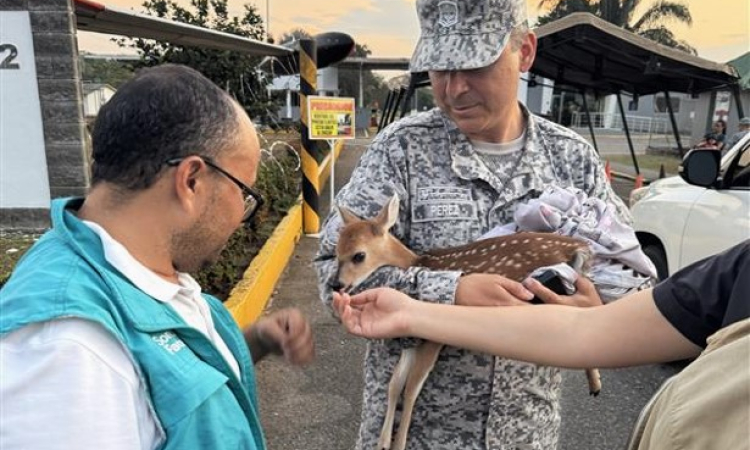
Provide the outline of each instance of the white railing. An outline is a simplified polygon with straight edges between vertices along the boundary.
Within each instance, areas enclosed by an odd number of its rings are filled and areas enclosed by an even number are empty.
[[[630,131],[636,133],[663,134],[672,132],[671,125],[667,119],[642,116],[626,115],[627,124]],[[595,113],[590,113],[591,122],[594,128],[623,130],[622,115],[615,113]],[[577,128],[588,127],[588,115],[584,112],[574,112],[572,116],[572,121],[571,126]]]

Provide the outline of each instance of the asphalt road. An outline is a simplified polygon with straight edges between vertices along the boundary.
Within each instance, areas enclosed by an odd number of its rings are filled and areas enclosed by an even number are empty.
[[[258,364],[257,376],[262,420],[270,450],[348,450],[353,448],[358,430],[362,388],[362,364],[365,346],[364,341],[347,335],[318,299],[315,275],[311,263],[319,244],[316,238],[302,237],[272,299],[268,310],[294,306],[301,309],[311,321],[316,341],[317,359],[313,365],[302,369],[289,367],[278,359],[271,358]],[[601,371],[604,390],[597,398],[589,397],[584,371],[564,371],[562,434],[558,450],[600,450],[623,449],[639,411],[664,380],[679,370],[679,364]],[[337,164],[335,185],[338,189],[346,180],[363,149],[366,141],[355,140],[346,146]],[[321,216],[325,218],[329,207],[329,187],[321,187]],[[626,199],[633,182],[615,182],[614,186],[619,195]]]

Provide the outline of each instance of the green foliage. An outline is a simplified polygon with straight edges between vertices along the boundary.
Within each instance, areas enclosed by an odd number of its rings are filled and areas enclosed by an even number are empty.
[[[85,54],[80,54],[80,62],[82,69],[82,77],[84,82],[99,83],[109,84],[116,89],[126,81],[133,77],[134,72],[132,64],[120,62],[115,60],[93,59],[89,59],[85,58]]]
[[[379,75],[370,70],[363,70],[362,75],[362,81],[363,99],[365,107],[370,106],[377,102],[380,106],[384,105],[388,90],[385,80]],[[359,98],[359,71],[355,70],[339,70],[339,82],[340,96]],[[355,44],[354,57],[368,58],[373,52],[364,44]]]
[[[283,44],[287,44],[293,41],[304,39],[311,39],[313,35],[309,33],[309,32],[302,28],[295,28],[287,32],[283,33],[279,39],[279,43],[283,45]]]
[[[692,18],[688,6],[678,1],[658,0],[649,7],[637,21],[633,21],[634,14],[641,2],[640,0],[541,0],[538,6],[551,8],[548,13],[539,17],[537,23],[543,25],[575,12],[588,12],[625,29],[664,45],[682,50],[691,54],[697,54],[696,50],[684,40],[678,40],[665,23],[675,21],[688,25],[692,25]]]
[[[10,276],[14,267],[23,255],[33,244],[40,235],[36,234],[12,233],[14,234],[2,233],[0,236],[0,289]]]
[[[145,67],[168,63],[183,64],[194,68],[235,97],[252,118],[261,120],[276,113],[278,105],[267,95],[265,76],[256,68],[260,62],[260,57],[233,52],[194,47],[184,47],[152,40],[127,38],[117,40],[120,46],[137,49],[142,59],[135,67]],[[262,40],[265,33],[262,19],[253,5],[245,4],[242,16],[230,16],[228,6],[228,0],[190,0],[189,7],[184,7],[172,0],[148,0],[143,4],[147,14],[176,21],[258,40]]]

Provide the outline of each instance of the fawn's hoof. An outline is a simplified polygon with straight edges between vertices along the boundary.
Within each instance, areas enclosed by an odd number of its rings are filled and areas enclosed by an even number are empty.
[[[590,391],[590,395],[594,397],[597,397],[599,395],[600,391],[598,390],[594,391]]]

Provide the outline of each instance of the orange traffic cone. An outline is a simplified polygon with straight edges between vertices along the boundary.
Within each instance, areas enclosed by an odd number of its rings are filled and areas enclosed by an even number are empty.
[[[605,162],[605,173],[608,180],[610,181],[612,180],[612,176],[610,163],[607,159]]]
[[[634,189],[637,189],[643,187],[644,182],[644,178],[642,174],[638,174],[635,179],[635,182]]]

